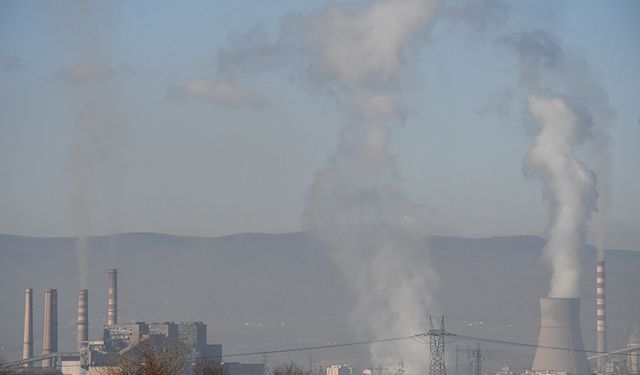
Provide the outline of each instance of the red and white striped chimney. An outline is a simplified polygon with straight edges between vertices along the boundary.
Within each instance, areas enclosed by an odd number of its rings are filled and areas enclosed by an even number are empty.
[[[598,260],[596,266],[596,323],[597,345],[597,351],[601,353],[607,352],[606,329],[606,315],[605,292],[605,264],[604,260]],[[600,357],[597,361],[598,370],[603,371],[605,366],[605,357]]]
[[[78,300],[77,323],[77,350],[80,351],[82,347],[82,342],[88,340],[88,289],[83,289],[78,291]]]
[[[23,352],[22,359],[28,359],[33,356],[33,291],[31,288],[27,288],[25,294],[25,310],[24,321]],[[24,367],[30,367],[32,364],[25,364]]]
[[[117,315],[118,311],[117,304],[117,269],[110,269],[108,272],[108,316],[107,325],[110,326],[118,324],[118,320]]]

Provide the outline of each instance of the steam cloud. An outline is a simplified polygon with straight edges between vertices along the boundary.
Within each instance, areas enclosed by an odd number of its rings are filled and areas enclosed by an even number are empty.
[[[352,6],[330,4],[306,15],[289,15],[283,18],[278,42],[270,43],[262,27],[258,27],[245,34],[231,34],[228,39],[228,45],[218,51],[218,74],[230,77],[288,65],[296,75],[313,88],[329,94],[349,111],[349,124],[327,166],[318,172],[312,184],[304,217],[309,230],[315,239],[332,250],[333,258],[359,296],[352,317],[354,325],[361,334],[378,338],[411,334],[423,331],[426,316],[436,308],[434,295],[437,279],[435,271],[425,261],[423,234],[426,225],[401,188],[389,145],[392,129],[406,119],[407,111],[401,93],[412,52],[425,37],[438,5],[437,1],[411,0],[378,1]],[[404,357],[409,374],[426,371],[424,346],[413,343],[389,345],[372,345],[371,353],[372,360],[394,363]]]
[[[606,193],[598,193],[606,190],[607,167],[609,163],[608,138],[606,130],[614,115],[607,103],[606,93],[592,77],[586,63],[566,53],[557,39],[544,31],[519,32],[503,39],[517,54],[522,66],[522,82],[527,91],[527,110],[539,126],[534,142],[525,159],[525,167],[541,177],[545,185],[545,195],[550,205],[551,218],[548,230],[548,242],[545,248],[545,255],[551,265],[553,272],[549,297],[578,297],[580,270],[579,254],[585,243],[590,220],[597,208],[600,216],[597,223],[598,253],[603,252],[606,203]],[[594,172],[577,157],[578,147],[589,143],[589,150],[599,160],[598,182]]]

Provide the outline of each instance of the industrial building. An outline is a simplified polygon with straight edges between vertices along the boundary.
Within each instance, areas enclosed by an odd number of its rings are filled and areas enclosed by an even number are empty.
[[[261,363],[247,363],[229,362],[225,362],[223,365],[225,370],[228,375],[265,375],[265,365]]]
[[[191,368],[201,358],[222,363],[222,345],[207,343],[207,325],[203,322],[140,322],[118,323],[117,282],[117,270],[113,269],[108,271],[108,319],[101,338],[91,340],[88,336],[89,328],[89,291],[85,289],[79,290],[77,296],[77,351],[72,353],[58,352],[58,289],[46,289],[44,304],[44,326],[42,344],[42,356],[34,353],[33,315],[33,289],[25,289],[24,334],[22,360],[11,365],[27,367],[19,370],[26,373],[61,370],[64,375],[92,375],[98,373],[100,369],[115,363],[124,356],[135,355],[137,347],[144,342],[158,348],[168,345],[178,345],[185,350],[187,360],[186,373],[191,373]],[[606,328],[604,276],[604,261],[598,261],[596,268],[596,320],[597,354],[587,358],[580,328],[580,300],[573,298],[541,298],[540,303],[540,327],[537,348],[531,369],[525,374],[540,375],[619,374],[640,375],[640,326],[636,325],[632,331],[626,348],[612,351],[603,350],[606,346]],[[265,364],[228,362],[223,364],[228,375],[265,375]],[[324,369],[325,375],[353,375],[359,372],[346,365],[334,365]],[[514,373],[506,366],[498,374]],[[42,362],[42,368],[28,368],[37,362]]]
[[[187,361],[186,372],[190,372],[191,366],[200,358],[221,362],[222,356],[222,345],[207,343],[207,325],[202,322],[135,322],[118,324],[117,283],[117,269],[108,270],[108,321],[104,328],[102,338],[90,340],[88,336],[89,316],[89,292],[85,289],[78,291],[77,319],[77,351],[72,353],[59,353],[58,348],[58,289],[45,289],[44,326],[42,355],[33,355],[33,289],[25,289],[24,335],[22,360],[15,363],[19,366],[30,367],[37,362],[41,362],[44,369],[60,369],[64,375],[80,375],[97,373],[99,369],[116,363],[121,357],[135,354],[135,349],[144,342],[158,348],[168,345],[176,345],[185,350]],[[264,364],[254,364],[228,363],[227,367],[230,375],[264,375]],[[42,372],[42,369],[31,368],[31,372]]]

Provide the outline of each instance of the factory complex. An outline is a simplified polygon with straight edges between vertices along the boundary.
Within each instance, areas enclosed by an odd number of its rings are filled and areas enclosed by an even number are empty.
[[[22,374],[41,373],[45,369],[59,369],[63,375],[104,375],[106,370],[117,365],[124,357],[135,360],[144,346],[159,350],[176,350],[183,354],[185,362],[183,374],[193,374],[193,367],[202,362],[218,364],[223,365],[229,375],[264,375],[264,364],[249,364],[233,362],[222,363],[222,344],[207,344],[207,325],[202,322],[134,322],[118,323],[117,284],[117,270],[111,269],[108,273],[108,320],[103,331],[103,337],[98,339],[88,339],[89,313],[89,290],[83,289],[78,292],[77,325],[77,352],[65,353],[58,352],[58,302],[56,289],[45,289],[44,328],[42,355],[35,355],[33,345],[33,289],[25,289],[25,307],[23,353],[22,360],[11,364],[21,366],[15,371]],[[34,367],[34,363],[41,363],[42,369]]]

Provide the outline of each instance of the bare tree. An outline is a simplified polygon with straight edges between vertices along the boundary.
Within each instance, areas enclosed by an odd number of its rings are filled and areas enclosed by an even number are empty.
[[[185,366],[186,356],[183,347],[178,345],[164,345],[160,347],[155,347],[147,342],[143,342],[137,347],[133,353],[121,356],[117,362],[112,366],[107,366],[99,372],[103,375],[179,375]]]
[[[7,375],[11,374],[12,371],[11,368],[6,365],[6,361],[2,358],[0,356],[0,375]]]
[[[282,364],[278,365],[270,370],[270,375],[312,375],[311,370],[305,367],[301,366],[294,362],[287,362]]]

